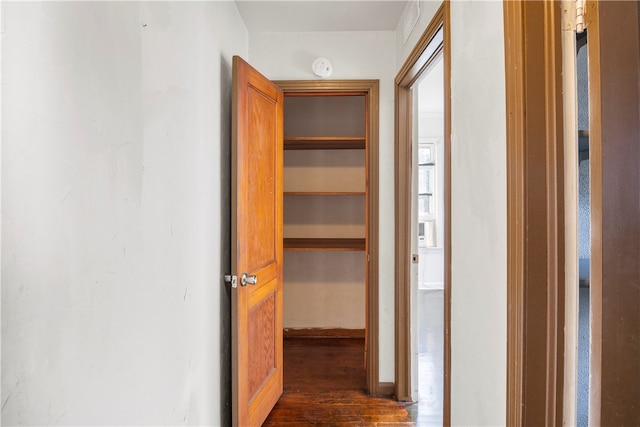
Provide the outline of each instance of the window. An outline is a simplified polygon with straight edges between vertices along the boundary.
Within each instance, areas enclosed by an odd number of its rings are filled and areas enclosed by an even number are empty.
[[[420,140],[418,151],[418,217],[419,221],[418,226],[419,244],[423,247],[437,247],[437,242],[436,223],[437,217],[436,202],[437,198],[436,189],[436,141],[429,139]]]

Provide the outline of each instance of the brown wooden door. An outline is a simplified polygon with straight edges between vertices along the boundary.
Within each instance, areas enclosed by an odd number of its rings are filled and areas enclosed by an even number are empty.
[[[616,426],[640,424],[640,280],[640,21],[640,1],[588,1],[585,15],[588,33],[590,121],[591,260],[590,293],[591,332],[589,425]]]
[[[283,391],[283,372],[282,339],[283,327],[282,264],[283,252],[282,241],[283,219],[282,215],[283,195],[282,187],[283,137],[283,95],[281,90],[236,55],[233,60],[232,214],[232,274],[237,276],[237,287],[232,288],[232,373],[233,382],[232,413],[233,424],[239,426],[261,426]],[[242,275],[256,278],[257,284],[243,284]]]

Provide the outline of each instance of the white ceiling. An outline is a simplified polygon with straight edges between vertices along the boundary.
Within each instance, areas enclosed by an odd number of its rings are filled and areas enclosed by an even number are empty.
[[[293,32],[316,31],[391,31],[395,30],[407,0],[364,0],[354,1],[332,0],[292,0],[286,1],[256,0],[234,0],[249,32]]]

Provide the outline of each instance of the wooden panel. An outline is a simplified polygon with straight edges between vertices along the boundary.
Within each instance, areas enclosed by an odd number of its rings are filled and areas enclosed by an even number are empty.
[[[252,307],[249,313],[249,341],[251,344],[249,355],[249,399],[252,399],[259,387],[264,383],[277,367],[275,358],[276,354],[276,341],[275,332],[272,326],[274,322],[276,314],[276,300],[275,293],[272,293],[260,301],[256,306]]]
[[[232,336],[232,424],[236,426],[261,425],[282,392],[283,382],[282,341],[283,308],[282,285],[282,219],[283,191],[282,169],[283,165],[283,141],[282,91],[238,56],[233,59],[232,166],[231,218],[232,274],[240,276],[244,273],[258,277],[255,285],[231,288]],[[264,365],[255,362],[254,345],[259,347],[256,353],[266,360]]]
[[[239,189],[242,199],[242,203],[248,208],[246,212],[239,216],[239,227],[246,229],[246,238],[240,248],[241,256],[251,260],[251,265],[246,266],[247,270],[253,270],[275,260],[276,252],[276,244],[274,240],[274,234],[269,231],[277,228],[276,217],[276,200],[271,195],[276,194],[277,172],[274,167],[256,169],[255,165],[275,165],[278,146],[274,145],[276,116],[274,101],[252,86],[248,86],[247,94],[249,108],[247,117],[254,125],[249,128],[247,137],[251,144],[251,149],[246,151],[239,172],[245,175],[245,184],[251,191]]]
[[[591,342],[590,425],[637,425],[640,419],[640,302],[640,96],[640,28],[640,5],[637,1],[591,2],[587,3],[588,28],[590,115],[591,265]]]

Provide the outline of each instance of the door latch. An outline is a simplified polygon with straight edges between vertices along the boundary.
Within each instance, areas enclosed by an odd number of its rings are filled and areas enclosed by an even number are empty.
[[[237,288],[237,276],[235,275],[225,275],[224,278],[224,282],[226,283],[230,283],[232,288]]]

